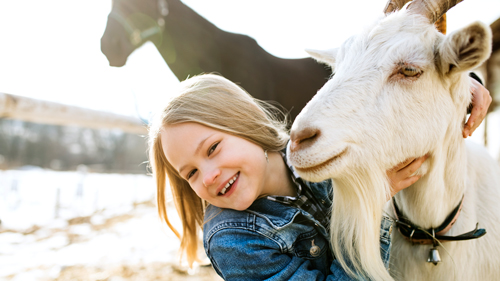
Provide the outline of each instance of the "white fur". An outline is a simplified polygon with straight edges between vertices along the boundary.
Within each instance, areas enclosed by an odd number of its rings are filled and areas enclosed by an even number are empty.
[[[422,16],[410,14],[406,9],[379,20],[361,34],[350,38],[338,50],[325,52],[312,51],[312,55],[334,67],[334,75],[300,113],[291,129],[296,132],[308,128],[318,129],[320,133],[312,146],[289,152],[289,159],[304,179],[316,181],[332,178],[334,182],[334,200],[332,210],[332,243],[336,256],[349,273],[368,276],[372,280],[391,280],[381,261],[379,249],[379,225],[390,186],[385,171],[407,158],[431,155],[417,172],[423,176],[417,183],[397,194],[397,200],[404,214],[416,224],[425,228],[438,227],[456,206],[465,192],[464,206],[461,215],[447,235],[457,235],[472,230],[478,221],[481,228],[486,228],[487,234],[479,240],[443,243],[451,257],[440,247],[442,263],[436,266],[426,262],[430,246],[413,246],[402,238],[398,231],[393,231],[390,273],[397,280],[496,280],[500,275],[500,229],[496,222],[500,211],[500,169],[483,148],[466,145],[461,133],[466,110],[471,98],[468,71],[488,58],[491,51],[491,31],[484,24],[476,23],[447,36],[441,34]],[[423,71],[419,78],[409,79],[397,73],[402,65],[415,67]],[[338,159],[317,169],[312,168],[342,152]]]

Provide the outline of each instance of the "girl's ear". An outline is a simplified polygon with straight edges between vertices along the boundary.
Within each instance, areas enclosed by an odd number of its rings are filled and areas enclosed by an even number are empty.
[[[331,66],[333,70],[335,68],[336,56],[338,51],[338,47],[333,49],[325,50],[320,50],[306,49],[305,51],[313,58],[319,62],[322,63],[326,64],[330,66]]]
[[[490,28],[481,22],[475,22],[464,28],[454,32],[447,36],[445,38],[438,47],[437,65],[442,74],[446,75],[450,75],[470,70],[478,66],[486,60],[490,56],[492,47],[492,37]]]

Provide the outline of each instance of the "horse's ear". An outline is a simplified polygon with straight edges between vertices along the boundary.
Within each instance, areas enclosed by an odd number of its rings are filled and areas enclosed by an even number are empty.
[[[336,56],[338,51],[338,47],[333,49],[325,50],[319,50],[307,49],[305,50],[310,56],[316,60],[321,63],[327,64],[333,68],[335,67]]]
[[[452,33],[445,37],[439,47],[438,54],[437,65],[441,72],[446,75],[457,73],[473,69],[481,64],[490,56],[492,47],[492,37],[490,28],[481,22],[475,22],[466,27]]]

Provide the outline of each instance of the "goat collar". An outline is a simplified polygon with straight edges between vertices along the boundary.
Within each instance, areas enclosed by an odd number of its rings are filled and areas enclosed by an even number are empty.
[[[457,206],[439,227],[428,229],[423,229],[417,226],[403,216],[397,205],[394,197],[391,199],[396,219],[395,221],[400,233],[409,241],[413,244],[436,244],[436,240],[445,242],[448,241],[459,241],[479,238],[486,234],[486,229],[478,229],[478,224],[476,224],[476,228],[469,232],[456,236],[444,236],[451,228],[456,221],[462,208],[464,195]]]

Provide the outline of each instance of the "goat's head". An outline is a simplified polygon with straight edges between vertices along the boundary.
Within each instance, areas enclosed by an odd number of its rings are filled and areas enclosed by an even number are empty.
[[[334,178],[334,201],[332,205],[332,222],[331,231],[334,254],[347,272],[366,276],[371,280],[391,280],[380,259],[379,234],[383,205],[386,201],[389,189],[385,171],[405,159],[431,153],[452,136],[460,137],[467,106],[470,101],[469,81],[466,72],[480,64],[488,57],[491,50],[491,30],[481,23],[475,23],[446,36],[438,32],[432,24],[458,0],[414,0],[407,8],[383,18],[359,35],[351,37],[338,48],[327,51],[310,51],[311,55],[319,61],[329,64],[334,69],[334,75],[305,107],[295,120],[292,129],[288,157],[298,173],[307,180],[318,181]],[[428,163],[421,166],[421,174],[428,168]],[[428,10],[432,7],[446,6],[444,9]]]
[[[290,160],[304,178],[315,181],[341,176],[346,168],[377,163],[385,170],[407,158],[425,155],[450,131],[450,126],[455,126],[459,131],[470,97],[466,72],[484,61],[491,51],[491,33],[488,27],[481,23],[474,23],[447,36],[438,33],[428,18],[416,12],[418,3],[413,3],[410,7],[381,19],[361,34],[351,37],[338,48],[327,51],[308,51],[318,61],[329,64],[334,70],[333,76],[302,111],[293,124]]]

